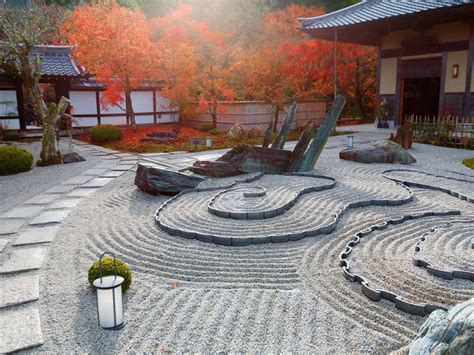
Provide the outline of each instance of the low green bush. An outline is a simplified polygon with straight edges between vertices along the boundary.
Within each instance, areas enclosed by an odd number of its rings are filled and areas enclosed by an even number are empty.
[[[103,143],[117,141],[122,139],[123,135],[122,131],[119,127],[109,124],[101,125],[93,127],[90,132],[91,140],[94,142]]]
[[[201,131],[205,132],[209,132],[210,131],[214,128],[212,124],[205,124],[201,127]]]
[[[117,275],[122,276],[124,280],[122,287],[123,292],[126,292],[129,288],[131,284],[132,280],[132,273],[130,268],[127,263],[120,259],[116,258]],[[102,276],[107,276],[115,274],[114,265],[114,259],[111,257],[104,257],[102,260]],[[99,261],[95,261],[91,266],[88,271],[88,280],[91,285],[93,284],[94,280],[100,278],[100,270]]]
[[[463,164],[469,168],[474,170],[474,158],[471,158],[463,160]]]
[[[33,163],[33,155],[28,151],[22,148],[17,147],[13,146],[0,146],[0,175],[10,175],[31,170]]]
[[[218,135],[222,134],[222,133],[221,129],[217,128],[211,128],[213,129],[209,130],[209,133],[212,135]]]

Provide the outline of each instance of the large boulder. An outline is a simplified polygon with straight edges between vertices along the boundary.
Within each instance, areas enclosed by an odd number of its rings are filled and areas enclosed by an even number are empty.
[[[251,146],[252,145],[239,145],[228,152],[219,158],[215,162],[203,161],[197,161],[190,169],[191,171],[211,177],[221,177],[232,176],[244,173],[261,172],[271,174],[280,174],[286,172],[292,155],[292,151]]]
[[[392,164],[397,163],[409,165],[416,162],[415,158],[400,145],[388,140],[362,145],[360,147],[342,150],[339,155],[340,159],[348,160],[363,163],[388,163]]]
[[[204,178],[194,175],[161,168],[150,164],[142,164],[140,163],[136,172],[135,181],[135,185],[142,191],[155,195],[159,194],[168,195],[174,195],[184,190],[197,187],[198,184],[202,182]]]
[[[435,354],[439,355],[446,354],[469,355],[474,354],[474,297],[466,302],[456,305],[447,311],[437,310],[431,313],[429,317],[421,327],[417,336],[410,346],[409,355],[422,354]]]
[[[248,137],[246,129],[242,126],[238,124],[235,124],[234,126],[230,128],[226,135],[227,137],[235,139],[243,139]]]
[[[63,155],[63,164],[68,164],[78,162],[86,161],[86,159],[84,158],[76,152],[71,152],[73,153],[67,153]]]
[[[144,137],[140,140],[144,142],[162,143],[166,144],[167,143],[176,141],[178,137],[175,131],[158,131],[157,132],[153,132],[149,133]]]

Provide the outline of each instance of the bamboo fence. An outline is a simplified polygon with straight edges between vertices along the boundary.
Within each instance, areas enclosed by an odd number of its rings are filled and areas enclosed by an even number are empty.
[[[437,116],[408,115],[404,118],[410,121],[414,134],[414,140],[418,142],[445,146],[463,149],[474,149],[474,117],[443,116],[445,117]]]

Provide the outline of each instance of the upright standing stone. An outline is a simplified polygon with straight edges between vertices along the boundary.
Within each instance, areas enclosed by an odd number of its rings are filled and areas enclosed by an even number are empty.
[[[275,139],[271,147],[271,148],[278,149],[283,149],[288,137],[292,122],[293,122],[295,115],[297,107],[297,103],[298,102],[294,101],[291,106],[287,115],[284,121],[283,122],[282,127],[278,135]]]
[[[299,167],[303,159],[304,155],[311,140],[311,137],[313,133],[315,128],[312,122],[308,126],[302,133],[299,139],[297,144],[294,149],[288,168],[288,172],[294,172],[298,171],[298,167]]]
[[[270,122],[265,132],[264,139],[262,145],[263,148],[268,148],[271,142],[271,139],[273,134],[274,120],[270,120]]]
[[[330,108],[323,122],[319,128],[316,136],[312,141],[306,153],[300,166],[299,167],[298,171],[309,171],[313,169],[325,145],[332,130],[336,127],[336,123],[344,107],[346,102],[346,98],[342,95],[338,95],[333,103]]]

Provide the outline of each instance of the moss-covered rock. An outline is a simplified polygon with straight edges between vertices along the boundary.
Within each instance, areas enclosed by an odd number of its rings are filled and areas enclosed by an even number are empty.
[[[33,155],[28,151],[22,148],[13,146],[0,146],[0,175],[10,175],[28,171],[31,170],[33,163]]]
[[[116,258],[117,275],[122,276],[124,280],[122,287],[123,292],[126,292],[129,288],[132,282],[132,272],[130,268],[127,263],[120,259]],[[114,265],[114,258],[110,257],[104,257],[102,260],[102,276],[107,276],[115,274]],[[100,278],[100,270],[99,261],[95,261],[91,266],[88,271],[88,280],[91,285],[93,284],[94,280]]]

